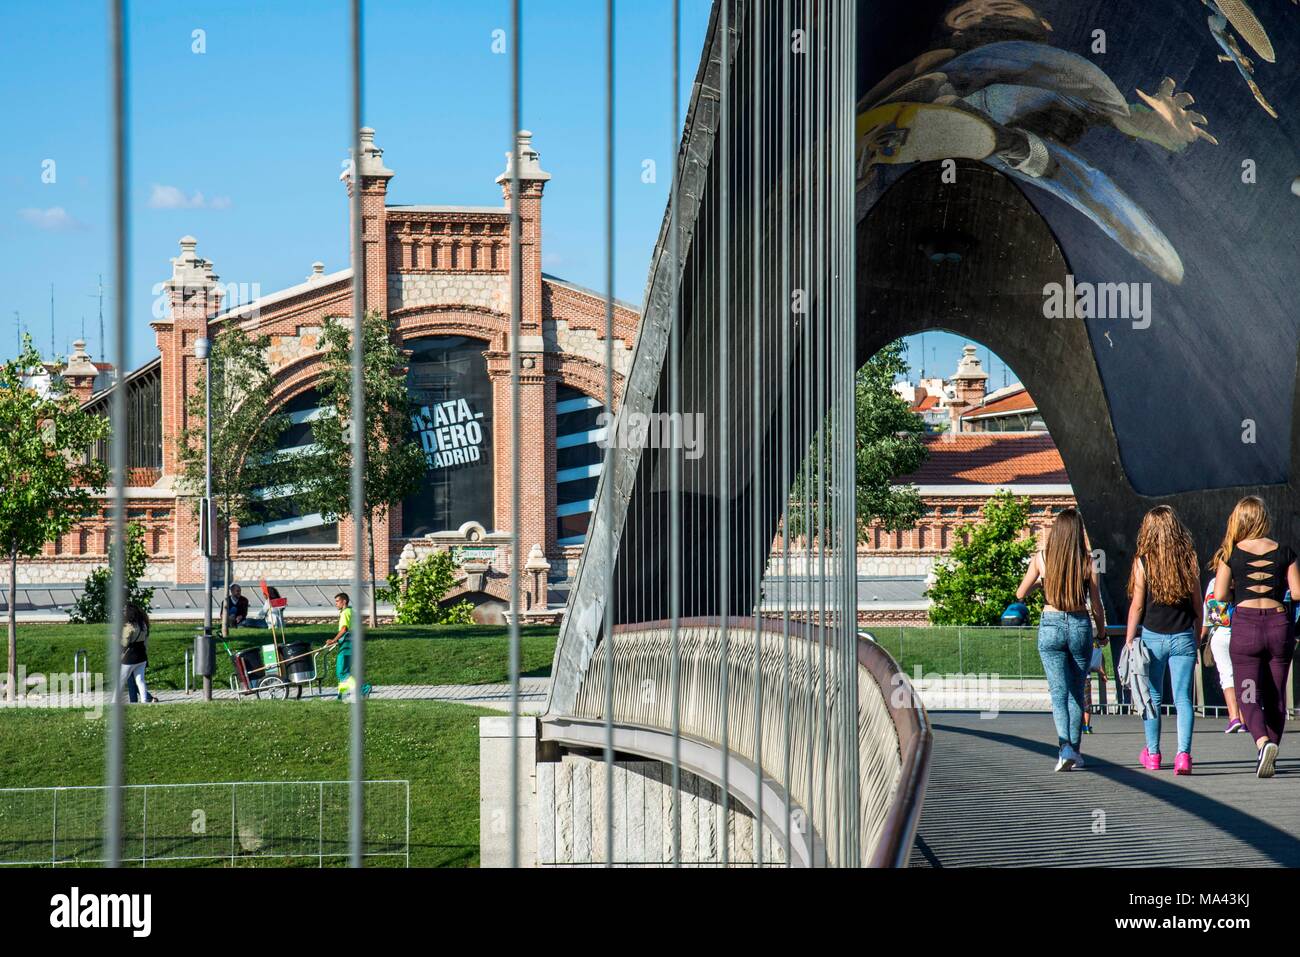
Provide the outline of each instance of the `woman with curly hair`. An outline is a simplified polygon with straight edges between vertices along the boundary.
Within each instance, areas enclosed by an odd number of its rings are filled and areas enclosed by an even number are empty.
[[[1292,546],[1271,537],[1271,517],[1264,501],[1255,495],[1240,500],[1229,517],[1225,537],[1215,556],[1216,573],[1215,598],[1221,602],[1234,601],[1229,649],[1242,719],[1257,744],[1256,777],[1273,777],[1278,748],[1287,717],[1286,688],[1295,642],[1291,620],[1282,601],[1289,586],[1292,597],[1300,595],[1300,563]]]
[[[1161,769],[1160,738],[1164,672],[1168,666],[1171,690],[1177,714],[1177,751],[1174,762],[1175,775],[1192,774],[1191,748],[1194,717],[1192,692],[1202,611],[1198,562],[1193,538],[1172,508],[1163,504],[1149,511],[1141,523],[1127,590],[1130,600],[1125,644],[1131,644],[1138,636],[1150,654],[1151,696],[1155,716],[1143,719],[1146,742],[1138,760],[1148,770]]]

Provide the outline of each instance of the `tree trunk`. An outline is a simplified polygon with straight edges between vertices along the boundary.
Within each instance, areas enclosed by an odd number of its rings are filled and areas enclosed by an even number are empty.
[[[372,510],[368,516],[367,521],[370,585],[370,628],[377,627],[377,588],[374,539],[374,514]]]
[[[221,633],[223,641],[228,640],[229,632],[229,611],[228,607],[231,573],[232,569],[229,552],[229,523],[224,521],[221,525],[222,531],[222,542],[221,547],[223,574],[222,600],[219,604],[221,611]]]
[[[16,591],[17,551],[13,550],[10,554],[10,575],[8,605],[7,665],[8,679],[6,686],[6,698],[12,702],[16,697],[17,670],[16,651]]]

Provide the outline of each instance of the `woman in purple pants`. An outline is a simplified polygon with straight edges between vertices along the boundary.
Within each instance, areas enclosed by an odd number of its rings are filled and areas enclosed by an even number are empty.
[[[1269,537],[1272,521],[1263,499],[1249,495],[1238,502],[1228,521],[1226,536],[1215,557],[1216,571],[1215,596],[1219,601],[1235,601],[1229,650],[1242,719],[1258,747],[1256,777],[1272,777],[1287,714],[1286,685],[1295,644],[1292,622],[1282,601],[1289,585],[1292,596],[1300,596],[1300,565],[1293,547]]]

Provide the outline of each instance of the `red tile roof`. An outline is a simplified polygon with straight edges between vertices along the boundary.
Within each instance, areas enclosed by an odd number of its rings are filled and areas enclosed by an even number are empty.
[[[929,410],[938,406],[939,402],[939,397],[931,395],[926,395],[918,402],[912,405],[911,410],[914,412],[920,412]]]
[[[917,472],[899,479],[918,485],[1069,484],[1069,479],[1059,452],[1048,432],[1027,433],[958,433],[923,437],[930,456]]]
[[[973,407],[963,414],[963,418],[989,415],[1002,414],[1031,410],[1036,410],[1037,404],[1026,390],[1022,389],[988,403]]]

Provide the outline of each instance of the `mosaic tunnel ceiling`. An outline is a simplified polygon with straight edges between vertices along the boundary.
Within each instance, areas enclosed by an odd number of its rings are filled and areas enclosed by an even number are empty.
[[[1136,492],[1148,495],[1287,482],[1293,441],[1300,312],[1300,11],[1294,0],[1038,0],[864,2],[859,7],[857,216],[861,221],[899,178],[929,163],[942,176],[946,159],[980,162],[1012,179],[1050,228],[1069,265],[1074,288],[1044,291],[1043,326],[1022,330],[1027,338],[1050,334],[1050,323],[1084,319],[1119,444],[1121,461]]]

